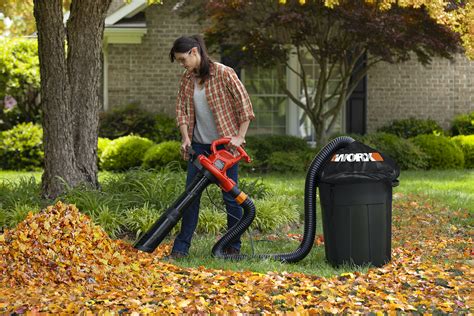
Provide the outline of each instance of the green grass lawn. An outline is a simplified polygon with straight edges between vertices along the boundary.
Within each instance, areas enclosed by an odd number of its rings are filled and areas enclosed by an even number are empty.
[[[416,195],[424,201],[431,200],[434,204],[447,207],[454,210],[461,209],[474,211],[474,170],[467,170],[457,171],[447,170],[445,171],[402,171],[400,178],[400,185],[394,189],[394,193],[400,193],[404,195]],[[324,246],[315,246],[307,257],[296,264],[284,264],[269,260],[258,260],[254,259],[237,262],[213,259],[210,254],[213,245],[217,239],[204,236],[198,236],[193,241],[193,245],[190,252],[190,258],[179,260],[178,264],[187,267],[194,267],[202,265],[207,267],[219,269],[244,270],[248,269],[259,272],[274,271],[300,272],[325,276],[343,273],[349,271],[364,271],[367,267],[346,266],[335,268],[325,262]],[[303,209],[305,174],[287,175],[272,174],[258,177],[267,185],[280,194],[295,196],[301,209]],[[299,243],[295,241],[274,240],[270,241],[261,236],[252,236],[248,232],[242,236],[243,243],[242,253],[252,254],[292,252],[298,248]],[[322,234],[320,209],[318,204],[317,234]],[[302,233],[302,228],[291,232],[294,233]],[[246,176],[253,179],[255,176]],[[253,241],[253,250],[250,242]]]
[[[402,171],[400,178],[400,185],[394,189],[394,193],[398,193],[408,198],[412,193],[418,201],[429,201],[433,204],[446,207],[454,211],[460,209],[467,210],[472,213],[474,209],[474,170],[463,170],[457,171],[448,170],[444,171]],[[338,274],[348,271],[365,271],[367,267],[344,266],[336,269],[327,264],[324,259],[324,246],[315,246],[309,255],[303,260],[295,264],[284,264],[270,260],[264,260],[250,259],[237,262],[233,262],[212,258],[211,253],[212,247],[217,240],[215,235],[199,235],[194,238],[189,258],[176,261],[178,265],[186,267],[204,266],[208,268],[238,270],[250,270],[264,273],[268,271],[280,271],[299,272],[324,276]],[[252,180],[258,178],[271,190],[278,195],[285,195],[292,196],[302,214],[304,207],[304,191],[305,173],[295,174],[245,175],[244,178]],[[298,248],[299,243],[284,238],[288,230],[274,233],[278,238],[273,238],[263,235],[245,233],[242,238],[243,242],[242,253],[247,254],[258,254],[292,252]],[[22,172],[0,171],[0,182],[3,180],[15,182],[24,177],[33,177],[40,182],[42,172]],[[320,210],[318,205],[318,212],[317,235],[322,234]],[[302,228],[289,228],[291,233],[302,233]],[[99,179],[107,178],[107,173],[100,173]]]
[[[42,171],[10,171],[0,170],[0,181],[16,181],[23,177],[27,177],[28,178],[33,177],[39,181],[41,180]]]
[[[465,209],[470,211],[474,211],[474,169],[468,170],[440,170],[418,171],[402,171],[399,179],[401,184],[394,188],[394,193],[411,194],[421,195],[445,206],[455,209]],[[273,174],[262,176],[255,176],[262,178],[263,182],[282,194],[286,194],[303,197],[304,193],[305,174],[297,174],[286,175]]]
[[[398,192],[406,194],[419,194],[453,209],[464,209],[474,212],[474,169],[469,170],[418,171],[402,171],[400,178],[400,186],[395,188],[394,192]]]

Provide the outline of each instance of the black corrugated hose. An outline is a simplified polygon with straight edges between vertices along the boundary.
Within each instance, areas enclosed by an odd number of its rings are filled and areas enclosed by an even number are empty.
[[[317,180],[320,170],[338,149],[345,147],[355,141],[352,137],[345,136],[335,138],[324,147],[313,160],[306,175],[305,186],[305,199],[304,204],[305,208],[304,229],[303,239],[299,247],[294,252],[279,254],[259,254],[251,256],[247,255],[228,255],[223,252],[224,248],[229,245],[232,241],[240,237],[251,224],[255,216],[255,206],[249,197],[240,205],[244,208],[244,213],[240,221],[230,229],[226,233],[214,246],[212,250],[212,254],[217,257],[228,259],[238,260],[246,258],[268,258],[290,263],[299,261],[306,257],[313,245],[316,234],[316,196]],[[239,195],[240,191],[234,192],[235,196]]]

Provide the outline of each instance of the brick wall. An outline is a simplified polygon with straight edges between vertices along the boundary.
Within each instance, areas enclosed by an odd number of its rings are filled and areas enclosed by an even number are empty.
[[[440,123],[442,127],[447,128],[455,115],[474,111],[474,61],[470,61],[463,56],[457,55],[454,61],[438,58],[434,59],[431,65],[424,67],[414,58],[407,62],[393,65],[385,63],[380,63],[370,70],[368,76],[368,131],[371,132],[395,119],[402,119],[412,117],[433,119]]]
[[[108,49],[108,78],[109,108],[132,103],[137,103],[149,110],[156,112],[162,112],[174,117],[174,106],[178,88],[178,83],[183,70],[177,63],[171,63],[168,54],[174,40],[181,35],[192,35],[200,32],[199,26],[193,20],[180,17],[173,9],[175,1],[165,1],[163,5],[151,5],[145,11],[147,26],[147,32],[142,39],[142,44],[109,44]]]
[[[381,126],[395,119],[414,117],[436,119],[445,129],[456,114],[474,111],[474,63],[459,55],[454,62],[443,59],[435,59],[431,65],[424,67],[414,59],[408,62],[394,65],[383,63],[377,65],[368,73],[368,131],[372,132]],[[151,5],[145,11],[148,29],[140,44],[109,44],[108,50],[109,66],[108,80],[109,108],[132,103],[138,103],[143,107],[155,112],[163,112],[174,118],[174,107],[178,86],[178,82],[183,70],[177,63],[170,63],[168,54],[173,41],[179,36],[201,33],[199,25],[192,19],[180,17],[173,9],[176,1],[165,1],[163,5]],[[220,60],[216,55],[213,60]]]

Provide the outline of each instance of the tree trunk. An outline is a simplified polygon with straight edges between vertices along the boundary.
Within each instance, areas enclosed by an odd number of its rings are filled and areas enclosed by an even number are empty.
[[[54,198],[64,190],[64,183],[75,187],[80,179],[77,171],[72,134],[72,118],[70,108],[70,89],[65,52],[65,32],[63,24],[62,0],[34,0],[34,13],[36,21],[38,34],[38,50],[40,65],[40,69],[44,138],[45,163],[42,178],[42,193],[44,197]]]
[[[111,0],[84,0],[82,1],[73,1],[71,5],[71,12],[67,27],[68,49],[68,69],[71,86],[71,106],[74,117],[73,129],[74,141],[74,150],[76,154],[77,166],[81,182],[89,184],[98,188],[97,147],[97,141],[100,105],[99,100],[99,94],[101,66],[101,52],[105,18]]]
[[[74,187],[83,182],[98,187],[97,174],[97,142],[99,105],[98,94],[101,63],[101,51],[105,17],[111,0],[93,0],[72,1],[70,19],[67,32],[68,46],[67,60],[65,47],[66,33],[63,21],[62,0],[34,0],[34,12],[38,32],[43,120],[45,156],[45,165],[42,180],[42,192],[44,197],[53,198],[64,192],[66,186]]]

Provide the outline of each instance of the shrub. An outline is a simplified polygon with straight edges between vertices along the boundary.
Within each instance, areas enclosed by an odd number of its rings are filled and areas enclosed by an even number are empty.
[[[274,232],[279,229],[285,229],[299,221],[299,213],[297,209],[297,206],[292,199],[285,196],[271,196],[269,195],[262,199],[255,199],[254,202],[257,210],[256,215],[251,227],[259,230],[264,233]],[[217,234],[225,231],[227,226],[226,214],[224,205],[218,205],[219,209],[217,207],[211,204],[207,206],[201,206],[197,231],[199,233],[204,233]]]
[[[101,169],[101,165],[100,158],[106,147],[113,141],[107,138],[103,138],[99,137],[98,140],[98,147],[97,151],[98,163],[99,168]]]
[[[264,164],[256,158],[256,150],[252,149],[247,146],[244,149],[247,153],[251,159],[251,162],[249,163],[242,161],[239,164],[239,170],[246,171],[246,172],[259,171],[263,168],[262,164]]]
[[[139,235],[146,232],[155,222],[159,217],[161,215],[158,210],[153,208],[146,202],[142,207],[137,207],[127,211],[126,216],[124,222],[127,230],[131,232],[135,232],[136,237],[139,237]]]
[[[158,114],[154,116],[155,120],[155,123],[153,131],[150,134],[149,138],[156,142],[156,143],[160,143],[166,141],[171,141],[173,140],[178,141],[182,138],[179,130],[176,126],[176,123],[174,119],[167,116],[163,114]]]
[[[100,113],[99,128],[99,136],[107,138],[114,139],[132,134],[139,135],[143,137],[149,137],[151,132],[153,129],[155,124],[154,115],[147,111],[142,109],[136,104],[130,104],[123,107],[114,108],[109,111]]]
[[[16,125],[23,122],[40,122],[41,117],[40,112],[40,105],[37,97],[39,93],[40,84],[39,63],[36,40],[20,39],[0,39],[0,69],[2,70],[0,74],[0,100],[3,101],[6,96],[10,96],[16,101],[16,105],[12,105],[8,108],[4,105],[0,107],[0,130],[8,130],[12,128]]]
[[[464,154],[465,164],[465,168],[469,169],[473,169],[474,167],[474,134],[472,135],[459,135],[452,138],[452,139],[462,150]]]
[[[34,170],[42,168],[44,158],[43,143],[43,132],[41,126],[31,123],[20,123],[10,130],[4,131],[0,133],[0,165],[2,169],[21,170]]]
[[[179,130],[176,126],[175,120],[163,114],[156,114],[141,108],[136,104],[131,104],[123,107],[119,107],[100,114],[99,136],[113,139],[132,134],[141,136],[150,139],[157,143],[172,140],[180,140],[181,136]]]
[[[142,167],[147,169],[152,168],[159,169],[173,162],[177,162],[183,168],[185,168],[187,162],[181,158],[180,149],[181,144],[176,141],[168,141],[153,146],[149,148],[145,154],[143,161]]]
[[[99,137],[98,140],[98,149],[97,153],[98,157],[100,157],[104,151],[107,146],[113,141],[111,139]]]
[[[464,114],[456,116],[453,120],[451,128],[451,133],[453,136],[460,135],[470,135],[474,134],[474,111],[469,114]]]
[[[299,219],[299,211],[297,210],[297,206],[292,199],[285,196],[268,196],[263,199],[256,200],[254,201],[257,212],[256,217],[251,227],[255,228],[264,233],[274,232],[278,229],[290,226],[293,224],[298,223]]]
[[[120,234],[123,230],[125,223],[124,215],[118,208],[112,209],[107,205],[101,205],[93,210],[89,214],[93,221],[95,223],[101,226],[107,233],[111,238],[117,238],[119,233]]]
[[[305,152],[300,151],[296,152],[289,152],[279,151],[271,153],[271,154],[267,160],[268,168],[270,171],[283,172],[299,172],[305,170],[306,164]]]
[[[247,144],[246,151],[250,154],[251,152],[251,157],[254,161],[250,167],[258,171],[267,171],[272,167],[276,167],[276,165],[271,166],[269,159],[274,152],[280,152],[284,151],[288,152],[307,152],[308,146],[306,141],[298,137],[286,135],[260,135],[256,136],[247,136]],[[273,163],[276,163],[275,158]],[[286,166],[281,168],[287,168]]]
[[[205,233],[212,234],[216,235],[225,230],[227,226],[227,221],[226,216],[224,211],[220,212],[214,208],[210,207],[207,207],[200,210],[199,214],[199,218],[197,230],[198,233]]]
[[[464,156],[462,150],[452,141],[448,138],[443,136],[427,135],[419,135],[411,139],[414,143],[422,149],[427,155],[428,169],[456,169],[463,168],[464,164]]]
[[[402,170],[413,169],[423,169],[428,166],[427,159],[427,155],[417,146],[409,140],[395,136],[396,135],[385,133],[373,133],[365,136],[359,140],[365,144],[378,150],[395,160]]]
[[[0,207],[5,209],[12,208],[16,204],[35,205],[39,205],[43,202],[40,197],[41,187],[40,183],[36,181],[35,177],[22,177],[16,181],[12,181],[4,180],[0,181]]]
[[[27,217],[28,213],[32,212],[33,214],[37,213],[41,210],[38,205],[32,205],[19,203],[15,203],[12,207],[0,211],[4,214],[0,215],[0,227],[14,228]]]
[[[22,177],[16,181],[0,180],[0,232],[3,227],[13,228],[21,221],[25,218],[29,211],[36,213],[41,209],[41,205],[46,202],[40,198],[40,194],[41,188],[40,183],[37,182],[34,177],[26,178],[28,177]]]
[[[107,146],[101,156],[101,165],[104,170],[115,171],[121,171],[136,167],[141,166],[145,152],[153,145],[153,141],[139,136],[130,135],[115,139]]]
[[[250,197],[253,199],[258,199],[262,198],[269,193],[269,189],[264,183],[261,179],[253,179],[255,180],[245,179],[239,178],[239,189],[244,192]]]
[[[382,127],[377,131],[393,134],[403,138],[407,138],[414,137],[418,135],[429,134],[442,134],[445,132],[443,130],[437,122],[431,119],[422,119],[411,118],[407,119],[395,120],[387,126]]]
[[[171,171],[168,167],[156,172],[148,170],[137,169],[128,171],[123,173],[119,173],[108,176],[102,183],[102,187],[103,191],[108,193],[114,197],[114,202],[124,208],[134,208],[148,203],[150,208],[157,209],[161,211],[169,207],[184,190],[185,175],[184,172],[177,172]]]

